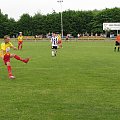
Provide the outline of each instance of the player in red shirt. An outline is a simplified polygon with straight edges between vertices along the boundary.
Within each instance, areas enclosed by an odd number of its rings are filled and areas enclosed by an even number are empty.
[[[116,37],[115,42],[115,46],[114,50],[115,52],[117,47],[117,51],[119,51],[120,45],[120,35],[119,33]]]

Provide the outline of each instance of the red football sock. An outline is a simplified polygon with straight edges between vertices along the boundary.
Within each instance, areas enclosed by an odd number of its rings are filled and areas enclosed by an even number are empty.
[[[7,66],[9,76],[12,76],[12,73],[11,66]]]
[[[18,45],[18,51],[20,49],[20,45]]]
[[[24,60],[20,57],[16,55],[13,57],[18,60],[22,61]]]

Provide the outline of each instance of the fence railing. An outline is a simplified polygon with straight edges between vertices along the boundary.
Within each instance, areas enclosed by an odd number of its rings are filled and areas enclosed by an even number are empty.
[[[67,38],[62,38],[62,40],[67,41],[76,41],[89,40],[87,41],[92,40],[109,40],[107,39],[112,40],[116,39],[114,38],[110,39],[112,38],[108,38],[97,36],[98,37],[91,36],[93,37],[89,36],[91,37],[83,36],[85,37],[75,38],[68,38],[68,40],[65,39]],[[25,41],[34,40],[32,41],[46,40],[50,40],[50,38],[36,38],[33,36],[24,36],[23,40]],[[11,38],[12,40],[17,41],[17,38]],[[0,38],[0,40],[3,40],[3,38]]]

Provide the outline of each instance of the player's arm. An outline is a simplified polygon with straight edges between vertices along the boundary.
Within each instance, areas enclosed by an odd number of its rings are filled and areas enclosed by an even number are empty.
[[[3,44],[1,44],[1,57],[3,60],[4,56],[5,51],[6,53],[5,46],[4,44]]]
[[[18,49],[14,46],[13,45],[10,41],[9,45],[10,43],[10,48],[14,48],[12,49],[16,50]]]
[[[4,56],[5,50],[1,50],[1,58],[4,59]]]
[[[18,49],[14,46],[11,46],[11,49],[12,47],[15,51],[16,50]]]

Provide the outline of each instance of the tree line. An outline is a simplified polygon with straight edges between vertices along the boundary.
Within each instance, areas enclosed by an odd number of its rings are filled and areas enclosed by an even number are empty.
[[[50,32],[57,32],[61,33],[61,13],[56,13],[55,11],[51,14],[44,15],[40,13],[37,13],[33,16],[28,15],[30,14],[23,14],[17,21],[13,18],[8,18],[8,16],[6,13],[5,15],[0,11],[0,37],[2,37],[7,34],[11,36],[16,35],[17,35],[19,31],[22,31],[25,36],[31,36],[43,34],[44,35]],[[93,34],[97,33],[99,34],[104,32],[103,29],[103,23],[106,22],[120,22],[120,8],[113,8],[109,9],[107,8],[102,10],[82,11],[77,11],[71,10],[63,11],[63,23],[64,35],[69,34],[67,33],[74,35],[72,36],[77,36],[78,32],[82,34],[86,32],[89,33],[93,33]]]

